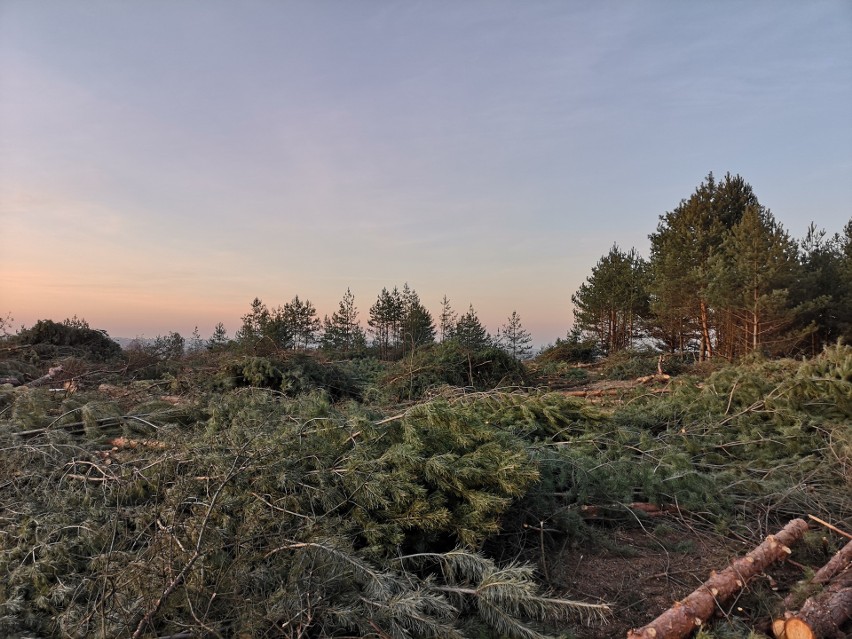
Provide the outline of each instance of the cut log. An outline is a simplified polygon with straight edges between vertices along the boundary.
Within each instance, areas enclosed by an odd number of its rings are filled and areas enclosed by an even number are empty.
[[[821,586],[826,584],[852,564],[852,540],[842,548],[821,568],[815,573],[812,579],[808,583]],[[784,601],[784,604],[787,609],[794,607],[798,607],[798,603],[801,603],[801,598],[797,598],[795,592],[787,596]]]
[[[837,574],[822,592],[806,600],[799,613],[787,613],[784,618],[775,620],[772,627],[777,639],[844,639],[848,635],[841,628],[852,619],[852,567],[848,566],[841,573]]]
[[[671,514],[677,514],[683,512],[676,507],[668,505],[664,506],[643,502],[635,502],[628,504],[596,505],[581,505],[579,509],[579,513],[582,518],[588,520],[603,518],[616,518],[625,516],[625,508],[634,511],[642,512],[649,517],[659,517]],[[570,493],[552,493],[557,496],[568,495]]]
[[[815,574],[812,580],[813,583],[824,584],[828,583],[852,564],[852,540],[842,548],[819,570]]]
[[[807,522],[801,519],[793,519],[777,535],[769,535],[764,542],[745,556],[735,559],[730,566],[721,572],[712,574],[710,578],[683,600],[675,604],[649,624],[639,629],[628,631],[627,639],[686,639],[718,609],[718,605],[743,588],[750,579],[764,571],[768,566],[790,554],[789,546],[801,539],[808,527]]]
[[[31,388],[41,386],[51,382],[59,374],[63,372],[63,366],[50,367],[48,373],[30,382],[25,385]]]

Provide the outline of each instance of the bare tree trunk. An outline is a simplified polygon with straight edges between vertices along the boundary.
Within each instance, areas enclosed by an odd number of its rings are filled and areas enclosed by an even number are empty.
[[[745,556],[737,559],[727,568],[721,572],[714,574],[701,586],[681,601],[675,604],[649,624],[640,629],[628,632],[627,639],[684,639],[690,635],[718,609],[718,605],[743,588],[750,579],[763,571],[771,564],[787,556],[790,552],[789,546],[800,540],[809,526],[803,519],[793,519],[776,535],[769,535],[763,543]]]
[[[757,352],[759,345],[759,335],[760,317],[758,300],[759,302],[759,292],[757,288],[755,288],[753,297],[752,322],[752,352]]]
[[[713,355],[713,348],[711,342],[709,331],[709,321],[707,305],[705,301],[701,300],[700,304],[702,339],[702,352],[701,359],[704,360],[705,358],[704,354],[706,349],[706,359],[712,359]]]

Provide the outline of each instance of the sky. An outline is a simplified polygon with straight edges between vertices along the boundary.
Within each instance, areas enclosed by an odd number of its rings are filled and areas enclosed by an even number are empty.
[[[833,234],[852,218],[852,3],[847,0],[596,1],[562,0],[348,0],[136,0],[0,0],[0,315],[12,314],[16,326],[76,315],[116,337],[154,336],[174,331],[207,335],[221,321],[232,336],[255,296],[274,308],[297,296],[311,300],[321,315],[333,313],[348,287],[353,291],[363,324],[381,289],[408,283],[437,318],[444,294],[460,314],[471,304],[492,333],[516,310],[539,346],[566,334],[572,322],[571,296],[613,244],[646,254],[659,217],[690,195],[707,175],[740,174],[793,237],[802,237],[811,221]]]

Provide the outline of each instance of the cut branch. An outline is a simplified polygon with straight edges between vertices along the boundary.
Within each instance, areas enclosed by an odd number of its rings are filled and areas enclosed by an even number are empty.
[[[31,388],[40,386],[48,383],[54,379],[59,374],[63,372],[63,366],[56,366],[49,369],[48,373],[26,384],[26,386]]]

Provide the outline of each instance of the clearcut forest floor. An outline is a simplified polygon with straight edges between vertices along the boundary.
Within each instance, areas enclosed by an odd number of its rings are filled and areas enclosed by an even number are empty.
[[[547,557],[547,572],[554,589],[581,600],[607,602],[613,613],[606,624],[573,625],[569,632],[578,639],[598,639],[625,637],[630,628],[638,628],[650,622],[674,603],[688,595],[709,577],[712,571],[721,571],[735,558],[750,551],[754,545],[739,540],[697,530],[689,524],[677,520],[677,516],[666,515],[653,523],[644,521],[634,527],[612,527],[598,526],[596,543],[562,550]],[[726,622],[744,633],[736,636],[748,637],[748,627],[768,634],[770,621],[788,592],[805,574],[803,560],[815,569],[831,556],[829,552],[794,549],[791,562],[777,564],[748,585],[736,599],[720,607],[713,623]]]

